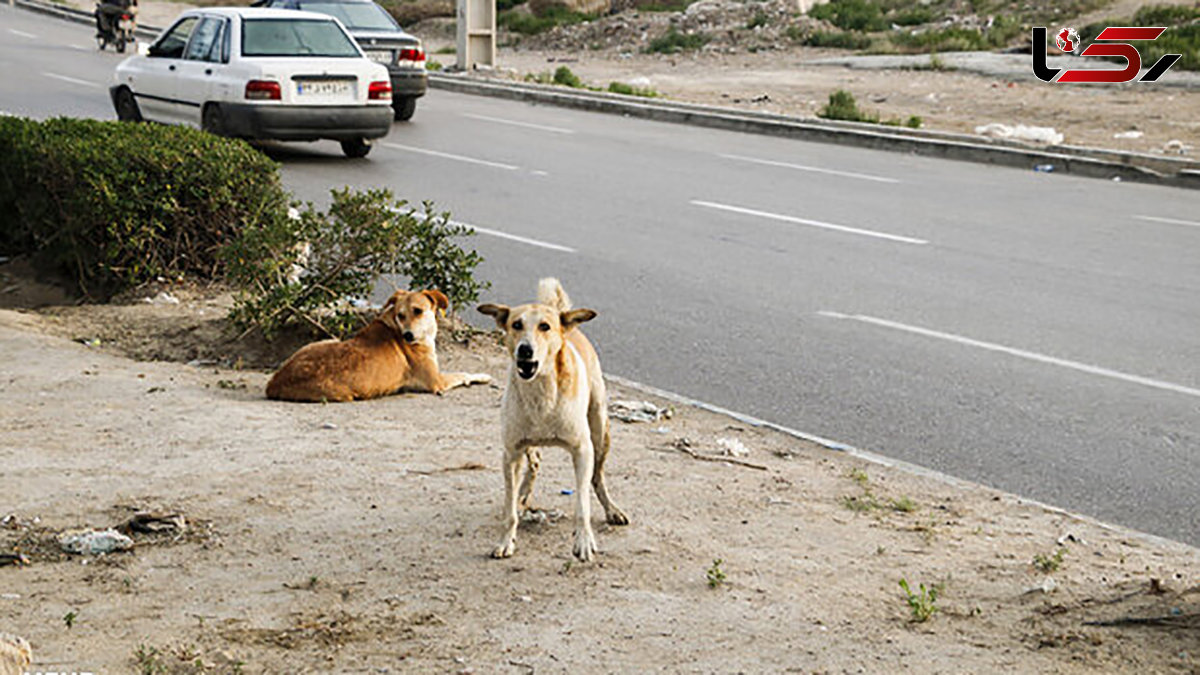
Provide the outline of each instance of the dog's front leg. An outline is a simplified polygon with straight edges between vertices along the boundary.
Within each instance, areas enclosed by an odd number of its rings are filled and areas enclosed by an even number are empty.
[[[504,533],[500,541],[492,553],[493,558],[504,558],[511,557],[515,549],[515,540],[519,520],[518,507],[517,477],[525,456],[524,449],[515,446],[506,446],[502,466],[505,484],[505,499],[503,507]]]
[[[585,437],[572,451],[576,481],[575,500],[576,522],[575,539],[573,553],[580,560],[586,562],[592,559],[596,550],[595,539],[590,520],[590,488],[593,469],[593,448],[590,438]]]
[[[492,380],[491,375],[484,373],[443,373],[438,375],[435,383],[431,388],[435,394],[441,395],[447,391],[462,386],[468,386],[474,384],[489,384]]]

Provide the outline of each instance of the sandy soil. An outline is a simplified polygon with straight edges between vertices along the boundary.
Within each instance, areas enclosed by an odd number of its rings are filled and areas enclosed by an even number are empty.
[[[571,561],[571,520],[523,524],[514,559],[487,559],[499,529],[499,387],[472,387],[441,396],[407,395],[351,404],[305,406],[264,400],[264,371],[128,358],[203,358],[235,363],[245,347],[225,340],[220,297],[175,289],[180,303],[0,310],[0,463],[4,469],[0,551],[24,553],[31,565],[0,567],[0,628],[31,640],[38,670],[114,672],[627,672],[645,670],[700,672],[1200,672],[1200,551],[1056,513],[996,491],[917,477],[689,407],[656,424],[615,424],[609,485],[633,523],[627,527],[596,526],[601,555],[590,565]],[[180,535],[138,536],[135,550],[96,558],[63,555],[55,542],[64,529],[117,525],[144,508],[181,512],[190,526]],[[441,343],[444,367],[503,375],[504,359],[489,335]],[[569,512],[569,461],[563,452],[547,451],[537,494],[543,508]],[[941,587],[931,620],[915,622],[898,583]],[[722,437],[747,445],[751,466],[696,459],[674,448],[686,438],[700,455],[716,455]],[[1038,570],[1035,556],[1052,557],[1061,538],[1066,551],[1056,571]],[[646,398],[614,386],[611,398]],[[707,581],[717,559],[724,581]]]

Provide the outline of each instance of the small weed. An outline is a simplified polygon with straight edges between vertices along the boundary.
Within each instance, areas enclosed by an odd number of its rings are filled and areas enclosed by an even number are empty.
[[[906,579],[901,579],[899,583],[905,594],[913,622],[922,623],[930,619],[937,610],[936,601],[942,590],[942,584],[937,584],[927,589],[924,584],[919,584],[919,593],[912,591]]]
[[[220,389],[233,390],[243,390],[247,388],[247,385],[243,382],[234,382],[236,381],[221,379],[223,380],[218,380],[217,384]]]
[[[726,574],[721,568],[724,559],[713,559],[713,562],[706,572],[706,576],[707,582],[710,588],[715,588],[724,584],[726,580]]]
[[[162,659],[162,653],[158,648],[144,644],[140,644],[134,649],[133,658],[137,671],[141,675],[161,675],[167,673],[167,666]]]
[[[1036,554],[1034,557],[1032,563],[1039,570],[1045,573],[1052,573],[1058,570],[1061,566],[1065,555],[1068,550],[1064,547],[1060,547],[1052,555]]]
[[[444,67],[442,63],[436,60],[428,60],[426,63],[426,70],[434,72],[441,71]]]
[[[746,29],[751,30],[768,25],[770,18],[766,12],[758,10],[746,24]]]
[[[708,35],[701,33],[686,34],[678,32],[673,25],[666,33],[652,40],[645,50],[646,53],[652,53],[671,54],[698,49],[705,45],[710,39]]]
[[[898,499],[893,499],[889,501],[889,507],[894,511],[905,513],[910,513],[915,512],[918,508],[917,504],[907,496],[903,496]]]
[[[865,489],[868,488],[869,482],[869,477],[867,473],[861,469],[857,468],[852,468],[847,471],[846,476]]]
[[[540,84],[554,84],[554,79],[552,74],[546,71],[535,73],[528,73],[523,77],[524,81]]]
[[[825,119],[858,122],[879,123],[878,115],[865,112],[859,109],[853,95],[848,91],[839,89],[830,95],[827,104],[817,112],[817,116]]]
[[[867,490],[863,495],[859,496],[846,495],[840,498],[840,502],[845,508],[858,513],[864,513],[880,509],[881,506],[876,498]]]
[[[70,611],[64,615],[62,619],[66,627],[69,629],[73,628],[73,626],[77,617],[77,613],[74,611]]]
[[[575,88],[583,88],[584,84],[580,78],[568,67],[564,65],[556,69],[553,75],[552,82],[555,84]]]

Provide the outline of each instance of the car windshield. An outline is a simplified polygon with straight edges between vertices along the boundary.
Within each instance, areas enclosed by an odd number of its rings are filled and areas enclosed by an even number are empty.
[[[360,57],[354,41],[335,22],[315,19],[280,19],[248,19],[244,21],[242,39],[242,55],[249,57]]]
[[[304,2],[302,8],[307,11],[314,11],[332,16],[340,20],[349,30],[384,30],[389,31],[396,30],[398,26],[387,12],[379,6],[372,2]]]

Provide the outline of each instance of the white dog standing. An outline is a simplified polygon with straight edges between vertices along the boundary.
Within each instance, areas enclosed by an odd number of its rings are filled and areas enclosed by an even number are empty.
[[[494,318],[505,335],[505,343],[512,359],[502,406],[505,493],[504,532],[492,555],[498,559],[513,555],[519,519],[518,502],[527,507],[540,461],[538,446],[563,446],[572,456],[576,480],[575,497],[576,527],[573,554],[582,561],[590,561],[595,553],[595,539],[590,520],[590,492],[593,487],[611,524],[624,525],[630,521],[610,498],[602,474],[610,443],[605,387],[596,350],[576,326],[597,316],[591,309],[571,309],[570,301],[557,279],[547,278],[539,281],[537,302],[512,308],[503,305],[483,304],[477,310]],[[529,465],[518,494],[517,475],[528,455]]]

